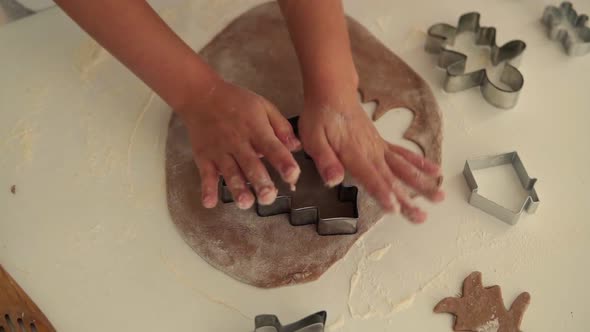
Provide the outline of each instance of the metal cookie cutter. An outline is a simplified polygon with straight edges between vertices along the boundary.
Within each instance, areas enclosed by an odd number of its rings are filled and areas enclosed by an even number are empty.
[[[275,201],[269,205],[264,205],[256,204],[256,212],[260,217],[265,217],[289,213],[289,223],[294,226],[300,226],[312,224],[317,224],[317,233],[320,235],[348,235],[357,233],[357,225],[359,216],[358,209],[358,188],[355,186],[351,186],[340,184],[334,189],[327,189],[326,195],[334,195],[335,203],[346,205],[346,213],[343,211],[341,216],[322,217],[321,209],[317,206],[313,205],[298,205],[294,204],[293,197],[297,194],[287,190],[280,190]],[[220,199],[223,203],[228,203],[233,202],[233,197],[225,181],[221,179],[219,187]],[[303,152],[296,152],[293,157],[301,163],[312,163],[311,159]],[[298,117],[289,119],[295,131],[297,135],[297,127]],[[316,173],[319,182],[321,180],[314,165],[307,168]],[[269,168],[272,178],[281,181],[279,175],[273,176],[274,172]],[[325,188],[322,183],[321,189]]]
[[[499,108],[509,109],[515,106],[520,92],[524,84],[524,78],[517,68],[527,44],[520,40],[513,40],[500,47],[496,44],[496,29],[492,27],[481,27],[479,23],[480,15],[477,11],[461,15],[457,28],[444,23],[435,24],[429,28],[425,48],[426,52],[439,54],[438,66],[446,70],[446,78],[444,84],[444,90],[448,92],[456,92],[465,90],[473,87],[480,86],[483,97],[491,104]],[[453,44],[457,35],[463,32],[472,32],[476,35],[475,45],[489,46],[491,50],[491,61],[494,66],[504,63],[504,67],[499,80],[506,87],[500,87],[489,79],[485,68],[476,71],[465,73],[467,58],[465,54],[450,50],[446,47]]]
[[[586,26],[588,19],[588,15],[578,15],[570,2],[562,2],[559,7],[553,6],[547,6],[544,11],[542,19],[543,24],[547,27],[548,35],[551,40],[557,40],[562,43],[568,55],[573,56],[579,56],[584,55],[590,52],[590,28]]]
[[[260,315],[255,317],[255,332],[323,332],[324,330],[327,314],[325,311],[321,311],[307,317],[297,322],[284,326],[282,326],[276,315]]]
[[[471,192],[469,199],[470,204],[499,219],[509,224],[513,225],[517,223],[522,213],[526,211],[531,214],[535,212],[540,202],[536,191],[534,188],[537,179],[529,177],[520,158],[516,152],[502,154],[493,156],[483,157],[466,161],[463,173]],[[528,195],[518,211],[513,211],[494,202],[486,198],[478,193],[478,186],[472,171],[497,166],[511,163],[523,187],[528,193]]]

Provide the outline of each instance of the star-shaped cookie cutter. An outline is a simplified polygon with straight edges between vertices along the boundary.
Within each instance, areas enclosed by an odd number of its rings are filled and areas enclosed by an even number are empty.
[[[289,214],[289,221],[292,226],[299,226],[317,224],[317,233],[320,235],[345,235],[356,234],[359,215],[358,208],[358,187],[341,184],[336,187],[337,195],[336,199],[340,202],[351,204],[350,215],[346,216],[330,217],[322,217],[320,207],[312,205],[294,206],[292,196],[294,195],[284,191],[280,191],[275,201],[269,205],[261,205],[256,203],[255,207],[257,215],[261,217],[265,217],[283,214]],[[230,203],[234,201],[230,190],[225,181],[221,178],[219,186],[220,200],[224,203]],[[289,120],[297,136],[298,116],[289,119]],[[303,158],[309,159],[311,158],[301,151],[294,154],[296,159],[304,160]]]
[[[531,214],[535,212],[540,202],[540,201],[534,186],[538,180],[529,176],[517,152],[511,152],[502,154],[477,158],[466,161],[463,173],[471,192],[469,199],[470,204],[499,219],[511,225],[515,225],[524,211]],[[488,199],[477,192],[479,188],[474,176],[473,171],[497,166],[506,164],[511,164],[516,172],[522,186],[528,193],[528,194],[518,211],[514,211]]]
[[[443,86],[445,91],[450,92],[462,91],[480,85],[482,94],[486,101],[498,108],[508,109],[515,106],[524,84],[523,74],[517,69],[527,44],[520,40],[513,40],[500,47],[496,44],[496,29],[492,27],[480,27],[480,13],[472,12],[461,16],[456,27],[443,23],[435,24],[428,29],[428,34],[425,46],[425,50],[430,53],[439,54],[438,66],[446,70],[446,78]],[[471,72],[465,72],[467,55],[448,49],[454,42],[457,35],[464,32],[472,32],[476,35],[475,45],[489,46],[491,50],[491,61],[494,66],[504,63],[504,67],[499,80],[504,86],[500,86],[494,83],[488,76],[485,68]]]
[[[276,315],[259,315],[255,317],[255,332],[323,332],[324,330],[327,314],[325,311],[320,311],[301,320],[285,326],[282,326]]]
[[[542,18],[543,24],[547,27],[548,37],[552,40],[557,40],[561,42],[567,54],[571,56],[579,56],[584,55],[590,52],[590,28],[586,26],[588,21],[588,15],[579,15],[574,9],[572,3],[563,1],[559,7],[553,6],[547,6],[544,11]],[[565,25],[569,25],[571,30],[564,27]]]

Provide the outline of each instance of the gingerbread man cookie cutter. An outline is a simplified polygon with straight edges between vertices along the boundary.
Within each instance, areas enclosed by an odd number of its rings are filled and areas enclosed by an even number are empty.
[[[336,187],[337,195],[333,198],[340,203],[350,203],[351,208],[349,213],[345,213],[341,216],[322,217],[322,211],[317,205],[298,205],[294,204],[293,199],[294,194],[286,191],[279,192],[275,201],[269,205],[261,205],[256,203],[255,209],[258,216],[265,217],[283,214],[289,214],[289,221],[292,226],[300,226],[313,224],[317,224],[317,233],[320,235],[345,235],[356,234],[359,216],[358,207],[358,187],[341,184]],[[224,203],[230,203],[234,201],[230,190],[225,181],[221,178],[219,186],[220,200]],[[298,121],[298,117],[292,117],[289,120],[297,136]],[[300,151],[294,154],[300,159],[309,158],[305,153]]]
[[[553,6],[547,6],[544,11],[542,18],[542,22],[546,26],[549,39],[556,40],[561,42],[567,54],[571,56],[579,56],[584,55],[590,52],[590,29],[587,25],[588,20],[588,16],[583,14],[578,15],[571,2],[562,2],[559,7]]]
[[[534,186],[538,180],[529,176],[517,152],[511,152],[502,154],[477,158],[466,161],[464,168],[463,174],[471,191],[469,199],[470,204],[499,219],[511,225],[515,225],[518,221],[520,217],[525,211],[531,214],[535,213],[540,201]],[[497,166],[511,164],[516,172],[522,186],[529,194],[522,203],[519,210],[514,211],[499,204],[479,194],[478,191],[479,187],[474,176],[473,171]]]
[[[328,314],[324,311],[320,311],[301,320],[285,326],[283,326],[275,315],[259,315],[255,317],[255,332],[323,332]]]
[[[446,76],[443,87],[446,92],[456,92],[465,90],[479,85],[484,99],[495,107],[506,109],[513,108],[517,103],[519,94],[524,84],[523,74],[517,69],[527,44],[520,40],[513,40],[500,47],[496,43],[496,29],[492,27],[480,27],[480,14],[476,12],[470,12],[460,17],[457,27],[444,23],[435,24],[428,29],[427,38],[425,48],[427,52],[439,55],[438,66],[446,70]],[[491,50],[491,61],[494,66],[504,64],[500,79],[502,86],[490,80],[485,68],[470,72],[465,72],[467,60],[467,55],[448,49],[454,42],[457,35],[464,32],[472,32],[476,35],[475,45],[489,46]]]

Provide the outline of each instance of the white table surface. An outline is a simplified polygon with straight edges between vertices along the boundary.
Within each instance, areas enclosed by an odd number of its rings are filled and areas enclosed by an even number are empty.
[[[522,326],[525,331],[585,331],[590,323],[588,275],[590,240],[589,206],[590,124],[590,57],[567,58],[559,44],[548,40],[539,18],[547,1],[524,0],[472,1],[370,1],[346,1],[347,12],[369,27],[385,44],[400,55],[430,83],[445,115],[444,163],[447,200],[439,206],[426,205],[430,215],[429,222],[416,228],[395,215],[385,218],[354,247],[347,256],[314,283],[265,291],[241,284],[209,266],[185,244],[170,221],[165,200],[164,171],[164,146],[170,109],[108,54],[98,51],[87,36],[56,8],[0,28],[0,261],[44,311],[59,331],[251,331],[256,314],[275,313],[286,323],[319,310],[328,310],[329,331],[451,331],[451,315],[431,313],[438,299],[458,293],[463,279],[472,271],[483,271],[485,285],[501,284],[507,306],[520,291],[529,291],[533,297]],[[478,89],[447,95],[440,88],[444,72],[434,68],[436,58],[422,51],[426,28],[435,22],[456,23],[460,14],[473,10],[482,12],[482,24],[497,26],[499,43],[518,38],[529,44],[521,67],[526,83],[516,109],[501,112],[484,102]],[[513,228],[466,204],[467,188],[461,173],[466,158],[517,150],[531,175],[537,177],[541,205],[535,215],[526,215]],[[165,18],[197,50],[231,19],[259,1],[193,1],[161,9]],[[398,139],[410,118],[408,111],[390,112],[377,125],[387,138]],[[579,10],[590,14],[590,2],[579,0],[574,3]],[[488,186],[500,187],[502,180],[481,179]],[[384,246],[390,249],[370,254]],[[9,191],[16,184],[16,196]]]

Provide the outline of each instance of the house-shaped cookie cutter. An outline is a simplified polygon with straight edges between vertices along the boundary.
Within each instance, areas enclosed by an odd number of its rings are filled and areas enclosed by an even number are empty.
[[[255,332],[323,332],[325,326],[327,315],[326,311],[320,311],[301,320],[285,326],[282,326],[276,315],[259,315],[255,317]]]
[[[467,160],[465,164],[463,174],[470,189],[471,193],[469,199],[470,204],[499,219],[511,225],[515,225],[518,221],[522,213],[525,211],[531,214],[535,212],[540,202],[536,191],[533,187],[538,179],[530,178],[517,152],[507,153]],[[514,211],[488,199],[478,193],[478,185],[474,176],[473,171],[497,166],[511,164],[516,172],[522,186],[528,193],[528,195],[518,211]]]
[[[492,27],[480,27],[480,14],[476,12],[465,13],[460,17],[457,27],[442,23],[435,24],[428,29],[425,50],[430,53],[439,54],[438,66],[446,70],[446,77],[443,87],[446,92],[456,92],[465,90],[473,87],[480,86],[481,92],[486,101],[496,107],[506,109],[516,106],[519,94],[524,84],[523,74],[517,69],[527,44],[520,40],[513,40],[501,46],[496,45],[496,29]],[[505,87],[495,84],[488,76],[485,68],[470,72],[465,72],[467,60],[467,55],[449,49],[448,46],[453,45],[457,35],[464,32],[471,32],[475,34],[475,45],[489,46],[491,50],[491,61],[494,66],[505,63],[500,78]]]
[[[557,40],[561,42],[567,54],[571,56],[579,56],[584,55],[590,52],[590,29],[587,25],[588,19],[588,15],[579,15],[574,9],[572,3],[563,1],[559,7],[553,6],[547,6],[544,11],[542,18],[542,22],[547,27],[548,37],[552,40]],[[569,25],[571,28],[572,35],[564,25]]]
[[[345,235],[356,234],[359,216],[358,207],[358,187],[341,184],[336,187],[338,194],[337,199],[341,202],[350,202],[352,205],[352,212],[350,216],[322,218],[320,209],[316,206],[312,206],[292,207],[292,198],[289,194],[279,193],[275,201],[269,205],[254,204],[258,216],[265,217],[283,214],[289,214],[289,221],[292,226],[300,226],[312,224],[317,224],[317,233],[320,235]],[[234,201],[231,192],[223,179],[221,179],[219,187],[220,199],[223,203],[229,203]],[[298,117],[289,118],[289,120],[297,136],[298,133],[297,129],[298,121]],[[305,158],[310,158],[306,154]]]

